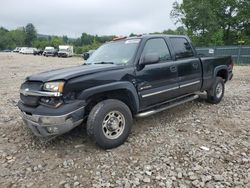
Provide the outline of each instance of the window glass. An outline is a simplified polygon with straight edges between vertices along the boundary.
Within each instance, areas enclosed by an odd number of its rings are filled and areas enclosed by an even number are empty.
[[[193,57],[194,55],[193,51],[189,42],[184,38],[180,38],[174,37],[175,38],[170,38],[171,43],[173,46],[176,56],[177,59],[187,58],[189,57]]]
[[[132,59],[136,51],[141,39],[127,39],[129,40],[125,40],[110,42],[108,43],[103,45],[96,50],[90,57],[87,61],[86,64],[98,64],[103,62],[103,63],[107,62],[115,64],[123,64],[125,65],[129,63]]]
[[[147,54],[151,54],[151,53],[159,55],[160,61],[161,62],[172,59],[168,48],[166,43],[164,39],[160,38],[155,38],[157,39],[152,39],[148,40],[143,50],[142,56],[145,56]]]

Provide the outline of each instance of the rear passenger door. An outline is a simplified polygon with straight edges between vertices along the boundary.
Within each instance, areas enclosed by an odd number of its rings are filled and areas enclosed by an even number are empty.
[[[142,108],[146,108],[153,105],[171,98],[175,97],[178,89],[178,76],[177,67],[174,63],[171,56],[166,40],[162,37],[158,37],[156,38],[151,38],[145,41],[141,55],[141,59],[147,54],[153,53],[159,55],[160,61],[154,64],[147,65],[139,70],[136,70],[137,85],[141,104]]]
[[[176,64],[178,69],[178,73],[179,87],[180,87],[179,92],[180,95],[188,94],[194,92],[199,91],[201,87],[202,81],[202,69],[200,60],[196,55],[194,52],[193,48],[188,40],[184,37],[170,37],[169,39],[171,44],[174,51]]]

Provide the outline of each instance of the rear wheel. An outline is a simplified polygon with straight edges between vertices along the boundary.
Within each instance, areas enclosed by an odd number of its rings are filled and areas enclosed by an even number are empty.
[[[124,143],[126,140],[130,132],[133,121],[131,112],[127,105],[120,101],[112,99],[108,99],[101,102],[94,106],[90,113],[88,117],[87,124],[87,133],[101,148],[108,149],[116,147]]]
[[[207,91],[207,101],[210,103],[214,104],[218,104],[222,99],[224,95],[225,86],[224,84],[224,80],[220,77],[216,77],[216,78],[211,89]]]

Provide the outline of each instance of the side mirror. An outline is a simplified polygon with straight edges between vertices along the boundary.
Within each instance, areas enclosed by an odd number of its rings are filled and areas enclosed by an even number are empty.
[[[139,64],[142,65],[147,65],[156,63],[160,61],[159,55],[155,53],[151,53],[144,55],[141,59],[141,60]]]
[[[89,53],[84,53],[83,55],[83,59],[86,60],[90,57]]]

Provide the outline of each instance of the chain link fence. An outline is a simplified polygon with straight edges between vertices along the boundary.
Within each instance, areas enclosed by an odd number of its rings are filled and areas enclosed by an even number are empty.
[[[238,45],[240,46],[225,46],[207,47],[197,47],[196,49],[198,54],[203,54],[206,56],[232,56],[233,59],[235,63],[245,64],[249,64],[250,66],[250,46],[242,45]]]

